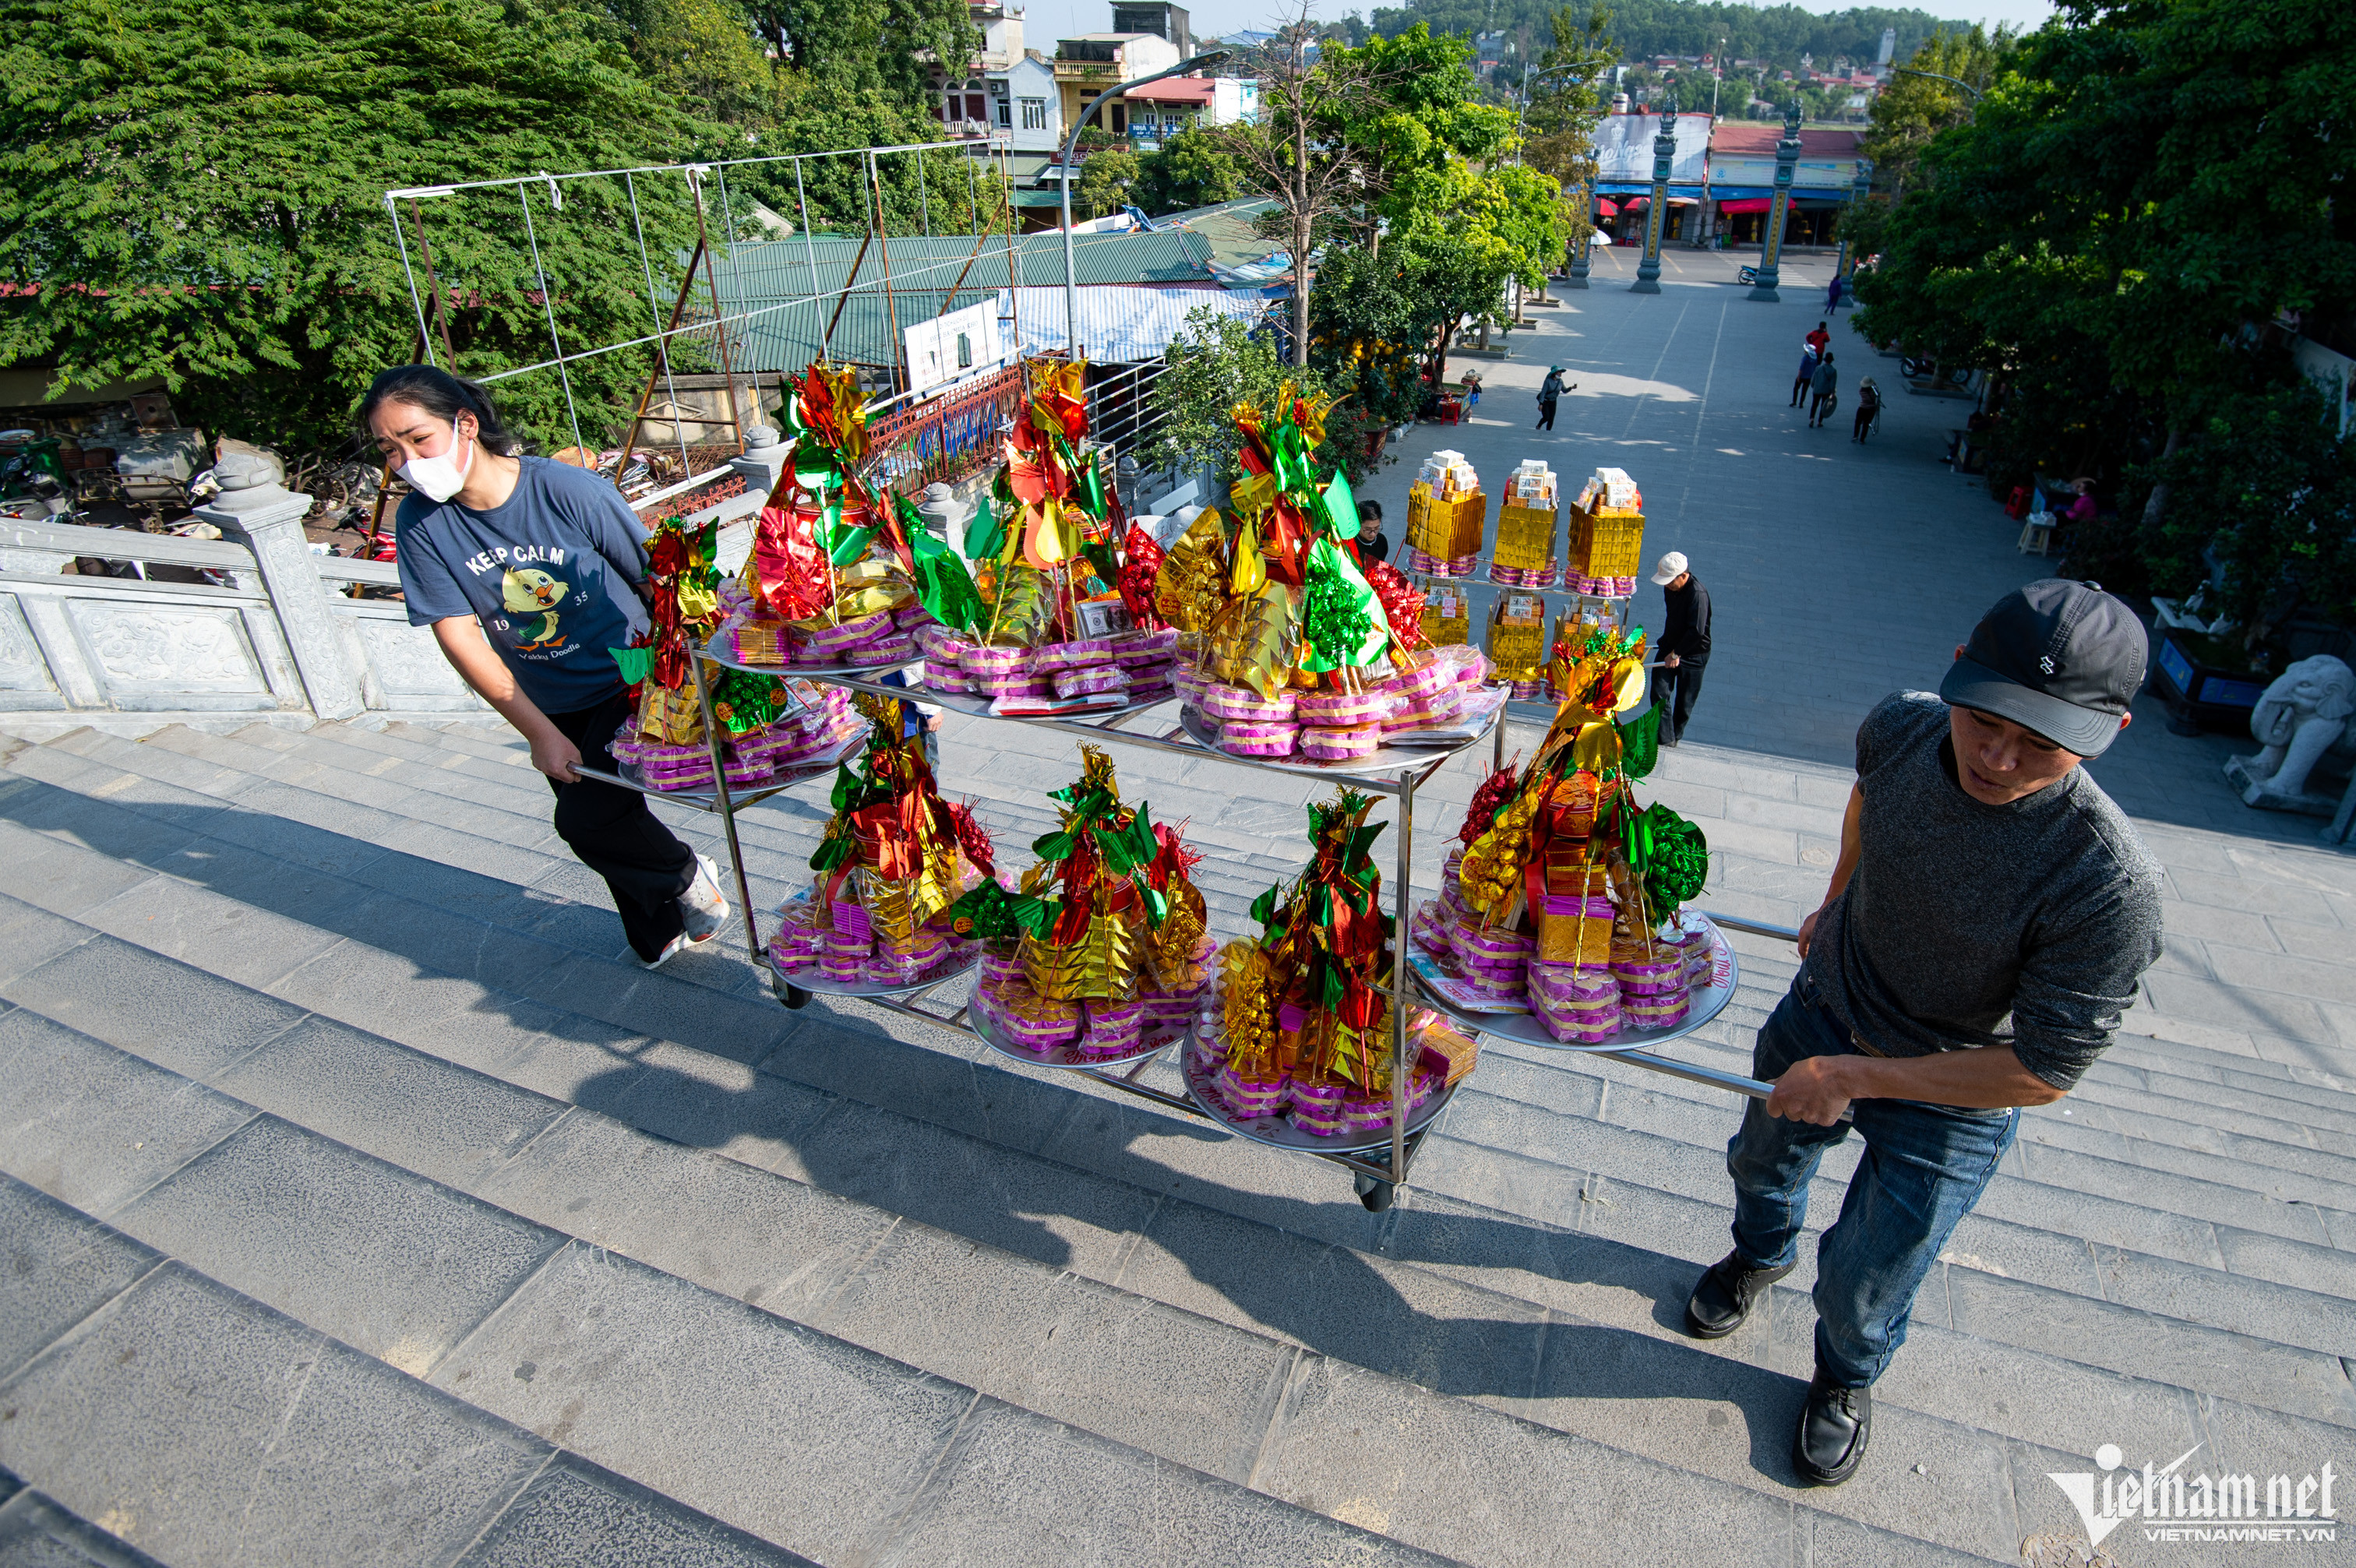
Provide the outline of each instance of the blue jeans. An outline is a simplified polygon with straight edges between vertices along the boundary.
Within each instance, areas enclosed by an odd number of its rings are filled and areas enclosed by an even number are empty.
[[[2019,1110],[1976,1110],[1889,1099],[1853,1101],[1854,1126],[1866,1144],[1837,1221],[1820,1238],[1817,1255],[1815,1353],[1819,1367],[1840,1386],[1862,1388],[1874,1383],[1904,1340],[1915,1296],[1958,1221],[1976,1202],[2018,1130]],[[1805,1216],[1808,1187],[1825,1151],[1848,1136],[1849,1123],[1826,1127],[1772,1116],[1753,1099],[1728,1150],[1728,1168],[1736,1189],[1735,1251],[1748,1266],[1773,1268],[1794,1264]],[[1820,1001],[1804,968],[1757,1036],[1753,1075],[1772,1082],[1804,1057],[1859,1054],[1847,1031]]]

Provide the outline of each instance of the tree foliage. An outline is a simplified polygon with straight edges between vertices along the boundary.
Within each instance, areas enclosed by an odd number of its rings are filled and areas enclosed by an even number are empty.
[[[747,0],[747,17],[777,53],[814,80],[824,81],[829,92],[845,100],[878,94],[908,114],[923,114],[929,101],[930,61],[970,61],[981,44],[965,0]]]
[[[1134,197],[1148,215],[1158,216],[1232,200],[1239,193],[1242,167],[1230,147],[1229,139],[1215,130],[1191,126],[1164,140],[1158,150],[1141,158],[1141,177]]]
[[[1139,183],[1141,175],[1140,156],[1124,149],[1110,149],[1092,155],[1085,161],[1076,197],[1090,218],[1103,217],[1118,211],[1130,203],[1133,187]]]
[[[1938,133],[1965,123],[1971,116],[1974,97],[1957,80],[1983,93],[1992,87],[2019,44],[2019,35],[2008,26],[1999,26],[1991,35],[1976,25],[1965,30],[1936,32],[1904,61],[1910,70],[1935,75],[1895,73],[1875,100],[1861,152],[1875,164],[1876,186],[1887,190],[1901,190],[1922,150]]]
[[[454,0],[394,11],[343,0],[8,0],[9,46],[0,62],[0,275],[27,293],[0,314],[0,362],[48,368],[58,389],[160,375],[193,422],[276,445],[332,445],[348,432],[349,411],[374,370],[412,357],[418,328],[402,249],[430,304],[419,220],[444,287],[457,369],[478,376],[551,358],[551,330],[570,353],[644,335],[669,314],[697,227],[687,183],[676,174],[564,182],[560,207],[541,183],[401,203],[399,240],[384,191],[491,177],[888,144],[926,138],[930,122],[880,90],[862,93],[766,57],[734,0],[620,0],[609,10],[557,0]],[[501,408],[528,437],[545,445],[605,442],[627,420],[652,360],[639,348],[500,381]],[[792,164],[741,166],[703,186],[706,228],[717,243],[750,230],[753,200],[810,225],[864,231],[876,206],[862,156],[805,164],[809,212],[798,210]],[[892,232],[962,231],[1003,211],[1001,183],[948,153],[878,159],[884,223]],[[921,65],[879,27],[867,65],[879,82],[905,79]],[[680,368],[711,368],[685,341],[672,357]]]
[[[1921,179],[1887,219],[1880,267],[1863,280],[1861,330],[1950,362],[1987,367],[2014,397],[1998,429],[1999,483],[2038,471],[2093,472],[2167,501],[2150,505],[2138,549],[2160,582],[2198,575],[2200,548],[2213,531],[2227,559],[2234,611],[2254,626],[2289,577],[2312,601],[2347,613],[2347,584],[2316,564],[2337,557],[2315,543],[2309,526],[2329,532],[2304,496],[2340,495],[2335,444],[2296,435],[2301,404],[2286,323],[2344,317],[2356,303],[2356,219],[2343,195],[2356,165],[2355,16],[2324,0],[2146,0],[2114,7],[2081,0],[2056,23],[2025,39],[1968,121],[1934,133],[1919,154]]]
[[[33,298],[0,315],[0,362],[53,365],[59,387],[162,375],[182,410],[209,427],[271,441],[333,442],[372,371],[410,358],[416,326],[382,191],[519,170],[613,167],[708,146],[710,132],[646,82],[612,26],[550,0],[460,0],[403,12],[342,0],[219,0],[203,7],[145,0],[16,0],[0,109],[0,271]],[[516,196],[426,202],[443,281],[466,292],[452,324],[463,368],[545,358],[547,322]],[[575,184],[562,213],[527,193],[561,330],[581,338],[618,339],[648,319],[626,191],[618,181]],[[573,391],[587,423],[617,403],[644,364],[616,355],[576,373]],[[570,438],[558,379],[533,375],[507,389],[527,430]],[[650,245],[677,245],[692,226],[677,183],[639,193]]]
[[[1610,105],[1603,88],[1618,48],[1609,34],[1610,15],[1599,5],[1582,16],[1567,5],[1557,10],[1549,22],[1553,40],[1526,84],[1529,91],[1523,155],[1529,166],[1551,176],[1570,197],[1569,240],[1576,243],[1591,227],[1592,202],[1587,198],[1598,173],[1594,135]]]
[[[1321,395],[1329,390],[1316,372],[1285,363],[1271,335],[1204,307],[1190,313],[1183,333],[1166,351],[1164,370],[1152,383],[1151,393],[1158,421],[1156,436],[1145,457],[1151,465],[1189,472],[1208,469],[1217,495],[1242,475],[1238,456],[1242,442],[1229,413],[1236,404],[1250,401],[1264,410],[1277,407],[1279,389],[1289,380],[1306,395]],[[1310,455],[1322,473],[1343,460],[1330,428],[1328,438]]]

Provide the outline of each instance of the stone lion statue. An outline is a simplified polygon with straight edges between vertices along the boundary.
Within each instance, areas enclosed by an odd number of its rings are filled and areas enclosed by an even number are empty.
[[[2351,714],[2356,714],[2356,672],[2339,658],[2320,654],[2292,664],[2270,684],[2256,705],[2251,721],[2252,733],[2264,748],[2257,755],[2237,760],[2251,784],[2244,798],[2254,805],[2265,797],[2290,800],[2303,796],[2312,768],[2342,736]]]

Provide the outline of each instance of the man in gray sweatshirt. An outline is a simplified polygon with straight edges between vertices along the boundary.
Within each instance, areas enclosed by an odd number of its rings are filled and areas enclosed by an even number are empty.
[[[2145,672],[2147,632],[2127,605],[2087,583],[2045,579],[2008,595],[1983,617],[1934,695],[1898,693],[1873,709],[1857,735],[1858,772],[1826,901],[1800,927],[1801,971],[1756,1040],[1754,1074],[1776,1085],[1769,1100],[1751,1103],[1727,1157],[1736,1190],[1733,1251],[1701,1277],[1687,1307],[1687,1330],[1708,1339],[1733,1332],[1765,1289],[1794,1268],[1811,1180],[1825,1151],[1855,1128],[1867,1144],[1837,1220],[1817,1245],[1815,1371],[1794,1439],[1794,1467],[1806,1480],[1836,1486],[1854,1472],[1870,1440],[1869,1389],[1904,1340],[1914,1296],[1958,1221],[1973,1207],[2016,1135],[2019,1108],[2059,1101],[2106,1047],[2160,946],[2160,869],[2122,813],[2080,766],[2123,731]]]

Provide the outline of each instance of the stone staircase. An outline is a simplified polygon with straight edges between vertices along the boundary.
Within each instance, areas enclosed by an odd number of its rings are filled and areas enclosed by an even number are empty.
[[[1910,1342],[1878,1391],[1875,1451],[1858,1479],[1830,1492],[1794,1486],[1787,1445],[1808,1370],[1813,1253],[1735,1337],[1703,1347],[1676,1327],[1697,1269],[1726,1251],[1728,1097],[1616,1063],[1492,1044],[1388,1213],[1365,1213],[1343,1175],[853,1002],[780,1009],[738,945],[639,971],[596,884],[552,838],[546,788],[503,730],[395,726],[64,735],[0,763],[0,1564],[20,1535],[91,1562],[521,1563],[2008,1563],[2083,1534],[2048,1471],[2083,1470],[2098,1445],[2257,1475],[2356,1468],[2356,1077],[2129,1036],[2059,1105],[2040,1111],[1922,1294]],[[1204,867],[1218,931],[1290,865],[1298,811],[1256,774],[1121,754],[1124,781],[1226,856]],[[740,819],[755,901],[772,907],[794,881],[825,816],[806,789]],[[1793,965],[1789,947],[1744,938],[1742,994],[1683,1054],[1736,1071]],[[977,806],[1018,864],[1070,757],[991,761]],[[2104,1548],[2121,1563],[2221,1561],[2123,1529]],[[1812,1213],[1836,1214],[1855,1145],[1828,1157]],[[1415,848],[1429,877],[1444,837],[1436,811]],[[2251,1548],[2267,1562],[2325,1561],[2318,1546]],[[710,845],[717,823],[666,806],[682,832]]]

